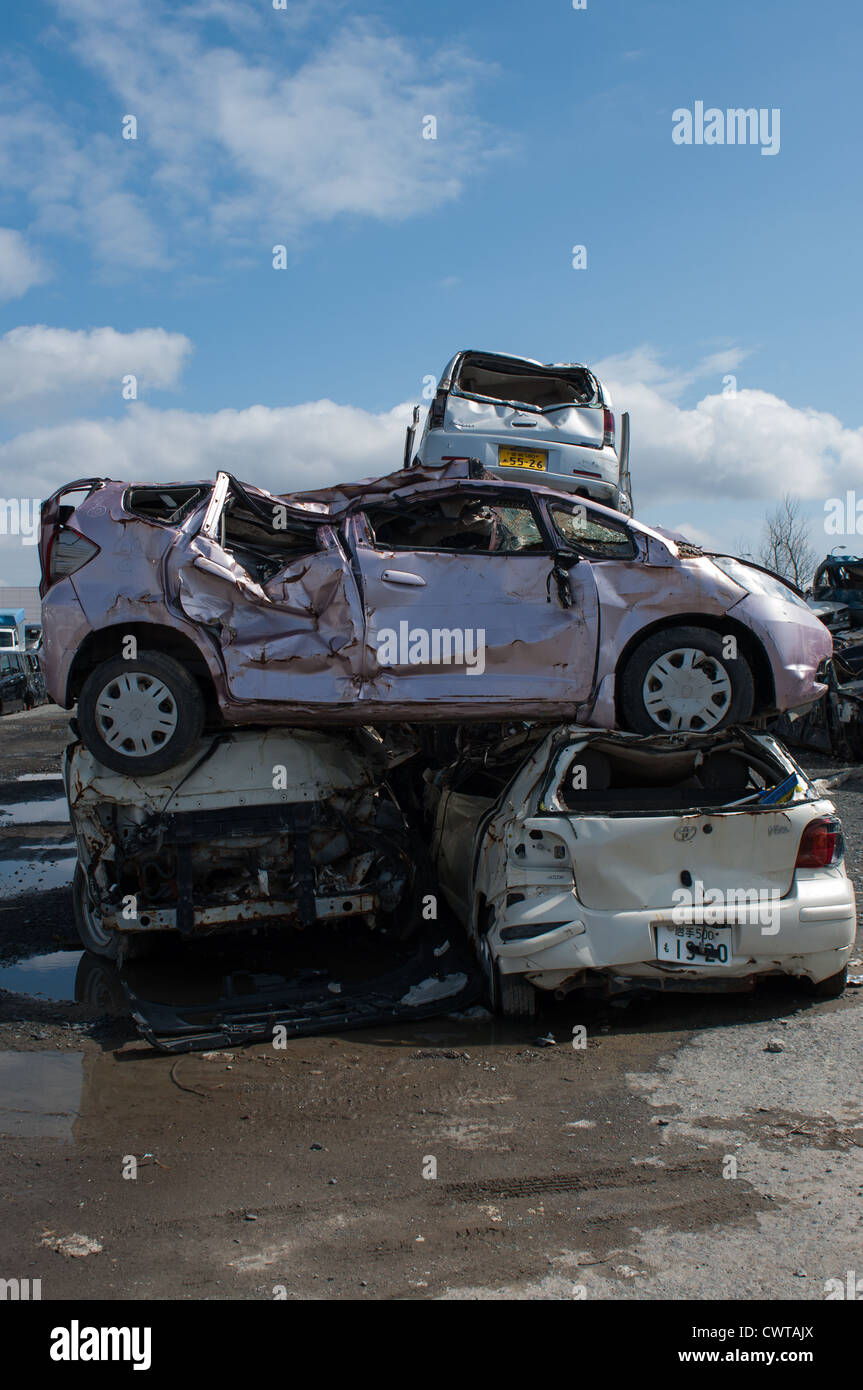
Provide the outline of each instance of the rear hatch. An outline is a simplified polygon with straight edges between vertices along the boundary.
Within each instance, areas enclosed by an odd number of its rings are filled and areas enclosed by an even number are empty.
[[[695,907],[702,896],[719,889],[725,902],[746,902],[746,898],[728,896],[764,891],[784,897],[791,887],[798,844],[805,824],[812,818],[811,806],[799,806],[788,810],[686,815],[579,819],[576,826],[577,848],[574,867],[577,896],[586,907],[604,910],[670,909],[680,902],[679,889],[689,881]]]
[[[652,739],[638,744],[607,737],[588,741],[558,758],[543,808],[568,811],[577,897],[586,907],[602,910],[670,909],[681,904],[680,888],[688,888],[695,908],[700,896],[720,890],[724,904],[747,903],[746,894],[787,895],[792,885],[798,848],[804,827],[814,817],[815,788],[782,756],[770,756],[769,745],[743,733],[730,732],[683,741]]]
[[[601,449],[604,441],[605,415],[599,383],[586,367],[575,365],[548,366],[490,354],[466,353],[459,364],[447,402],[445,427],[467,429],[491,435],[514,435],[513,445],[529,447],[529,440],[556,446],[577,445]]]

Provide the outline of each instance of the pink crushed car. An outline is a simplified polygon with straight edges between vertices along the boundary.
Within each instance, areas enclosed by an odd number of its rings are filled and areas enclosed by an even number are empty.
[[[140,485],[95,478],[69,484],[43,503],[41,537],[45,677],[53,700],[76,711],[81,739],[104,766],[132,775],[161,772],[181,761],[208,725],[305,726],[539,718],[642,733],[704,732],[813,702],[824,690],[816,671],[832,650],[831,636],[794,588],[759,567],[698,549],[591,501],[527,482],[499,480],[466,459],[312,493],[275,496],[220,472],[215,482]]]

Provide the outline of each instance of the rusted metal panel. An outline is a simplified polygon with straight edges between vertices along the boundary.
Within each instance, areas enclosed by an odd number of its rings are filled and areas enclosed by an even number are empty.
[[[298,732],[243,732],[214,738],[208,757],[199,753],[161,777],[130,778],[103,768],[81,744],[67,750],[64,775],[79,861],[87,877],[91,897],[105,926],[126,933],[175,929],[187,932],[281,920],[287,925],[306,926],[341,918],[364,917],[373,925],[382,913],[392,915],[407,897],[421,854],[401,813],[380,784],[393,750],[349,735]],[[407,921],[418,905],[408,899],[404,915]]]

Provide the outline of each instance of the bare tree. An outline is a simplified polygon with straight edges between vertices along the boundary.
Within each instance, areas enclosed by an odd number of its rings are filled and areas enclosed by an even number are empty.
[[[751,543],[747,540],[739,537],[733,544],[729,553],[743,560],[761,563],[760,556],[757,562],[752,551]]]
[[[780,505],[765,518],[764,531],[759,553],[761,562],[764,566],[789,579],[802,589],[808,585],[814,572],[816,556],[810,542],[810,523],[800,515],[800,499],[785,493]]]

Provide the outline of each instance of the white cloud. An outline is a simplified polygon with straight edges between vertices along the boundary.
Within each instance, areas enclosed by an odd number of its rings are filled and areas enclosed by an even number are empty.
[[[181,410],[159,410],[137,402],[121,418],[79,420],[23,433],[0,446],[0,489],[7,495],[17,495],[16,479],[28,478],[27,491],[43,497],[64,482],[83,475],[102,475],[132,481],[166,481],[212,477],[220,467],[274,492],[306,489],[393,471],[401,466],[405,431],[412,407],[406,403],[380,415],[324,399],[299,405],[272,408],[261,405],[203,415]]]
[[[665,399],[675,400],[696,383],[712,377],[720,379],[726,374],[733,373],[750,354],[748,350],[733,346],[725,348],[697,361],[685,370],[672,368],[663,363],[656,349],[648,344],[608,357],[595,365],[596,372],[606,384],[614,383],[625,392],[630,388],[650,387]]]
[[[45,282],[49,277],[47,270],[37,255],[30,247],[23,236],[14,229],[0,228],[0,301],[22,297],[31,287]]]
[[[0,479],[31,475],[45,492],[82,470],[117,477],[160,480],[211,476],[221,466],[278,493],[388,471],[400,466],[408,403],[378,413],[324,399],[282,407],[260,405],[202,413],[130,403],[121,417],[81,419],[24,431],[0,446]],[[827,412],[794,406],[769,392],[745,388],[732,395],[710,392],[686,408],[668,395],[700,372],[672,372],[649,349],[596,364],[599,375],[612,386],[616,405],[632,414],[632,480],[640,513],[688,517],[696,528],[711,529],[702,507],[718,502],[773,501],[787,491],[818,503],[857,482],[863,467],[863,430],[849,429]],[[107,328],[81,333],[35,327],[14,330],[0,341],[0,394],[13,400],[29,386],[44,393],[74,386],[114,384],[127,371],[138,372],[150,386],[171,386],[177,380],[191,345],[184,336],[154,329],[124,335]]]
[[[33,325],[15,328],[0,338],[0,405],[8,406],[56,395],[91,395],[114,389],[120,399],[122,377],[136,376],[138,394],[149,389],[169,388],[176,385],[193,344],[184,336],[158,328],[122,333],[110,327],[76,330]]]
[[[733,549],[741,537],[756,549],[762,517],[786,491],[799,495],[812,519],[823,518],[825,500],[857,485],[863,469],[863,430],[849,429],[827,412],[797,407],[768,392],[748,388],[727,396],[711,392],[685,407],[669,395],[698,379],[705,364],[683,373],[665,368],[650,348],[596,364],[598,372],[614,389],[616,405],[632,415],[632,469],[637,515],[722,549]],[[130,404],[121,418],[79,419],[24,431],[0,446],[0,495],[18,495],[25,477],[27,495],[42,497],[73,477],[100,474],[120,479],[162,481],[212,477],[221,467],[279,494],[392,471],[400,466],[411,403],[377,413],[325,399],[275,408],[261,404],[210,413],[157,409],[141,402]],[[16,562],[33,566],[34,560],[18,547]],[[716,369],[714,358],[707,358],[711,378]]]
[[[117,113],[112,130],[99,117],[96,135],[66,122],[35,73],[16,69],[6,87],[0,145],[0,179],[34,203],[38,227],[86,238],[98,259],[111,267],[158,268],[193,260],[207,235],[235,250],[300,241],[314,224],[345,215],[399,221],[429,211],[457,197],[493,154],[491,133],[473,112],[474,90],[492,67],[439,44],[421,53],[417,44],[366,20],[333,21],[316,42],[308,34],[308,9],[295,18],[242,3],[211,5],[206,29],[197,8],[131,0],[61,0],[55,34],[104,89]],[[137,118],[137,140],[121,139],[121,114]],[[438,139],[422,139],[423,117],[436,117]]]
[[[859,478],[863,460],[863,430],[846,428],[836,416],[810,407],[798,407],[770,393],[749,387],[726,395],[720,390],[705,395],[690,407],[681,406],[676,398],[699,379],[727,372],[742,359],[729,352],[710,357],[690,371],[681,373],[665,368],[652,348],[642,348],[595,364],[598,376],[610,386],[616,407],[630,411],[632,425],[631,468],[637,506],[656,505],[692,498],[704,502],[738,499],[775,499],[787,491],[819,502]]]

